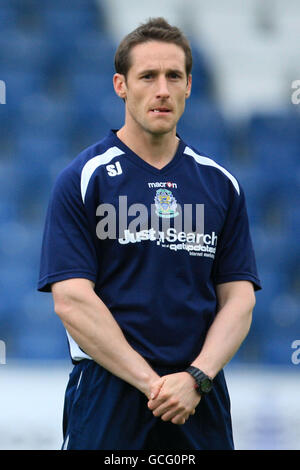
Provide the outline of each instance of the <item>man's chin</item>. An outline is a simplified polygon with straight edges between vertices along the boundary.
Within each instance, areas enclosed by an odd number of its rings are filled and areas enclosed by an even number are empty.
[[[148,130],[148,132],[154,136],[161,136],[175,132],[176,133],[175,128],[176,130],[176,124],[174,125],[163,125],[149,126],[147,130]]]

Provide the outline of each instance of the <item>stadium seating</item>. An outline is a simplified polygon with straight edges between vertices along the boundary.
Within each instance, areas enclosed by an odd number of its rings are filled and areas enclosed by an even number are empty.
[[[225,120],[220,110],[210,98],[206,96],[205,98],[192,95],[186,105],[186,111],[179,122],[178,129],[178,133],[188,142],[201,152],[214,159],[219,163],[225,165],[228,163],[229,156],[230,138],[229,130]]]
[[[17,15],[16,11],[11,5],[7,3],[6,5],[2,5],[0,11],[0,18],[1,30],[2,32],[6,31],[6,32],[14,28],[16,21]]]
[[[112,85],[113,61],[115,41],[109,30],[105,10],[99,0],[72,0],[72,10],[69,0],[27,0],[0,0],[0,79],[7,83],[7,104],[0,107],[1,146],[0,151],[0,338],[6,340],[8,356],[20,359],[58,359],[68,357],[67,345],[63,327],[53,312],[51,295],[36,293],[42,230],[51,187],[59,171],[85,147],[102,138],[109,128],[117,128],[122,125],[124,114],[123,102],[115,96]],[[249,338],[233,361],[263,362],[278,364],[287,363],[291,343],[300,328],[300,319],[297,308],[300,298],[300,253],[298,240],[300,233],[300,162],[299,158],[300,138],[300,116],[295,109],[256,112],[243,122],[229,120],[218,104],[211,65],[194,40],[193,45],[194,61],[192,97],[187,102],[186,111],[178,127],[178,134],[198,149],[224,166],[238,178],[246,194],[251,230],[263,291],[258,293],[253,324]],[[246,25],[247,16],[243,15],[240,30]],[[215,22],[223,20],[222,16],[213,18]]]

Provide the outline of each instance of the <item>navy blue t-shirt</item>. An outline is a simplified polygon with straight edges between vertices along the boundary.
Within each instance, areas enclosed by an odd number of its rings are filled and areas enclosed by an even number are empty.
[[[180,139],[177,151],[172,160],[161,169],[153,167],[128,148],[116,135],[116,131],[110,131],[107,137],[80,153],[59,175],[52,191],[46,219],[42,248],[40,274],[38,290],[50,292],[52,283],[72,278],[85,278],[95,282],[95,291],[112,313],[132,347],[153,365],[179,366],[191,363],[200,352],[208,330],[216,315],[217,301],[215,288],[217,284],[245,279],[253,283],[255,290],[261,289],[250,234],[244,194],[240,184],[229,172],[214,161],[186,144]],[[68,334],[71,356],[74,361],[88,357]]]

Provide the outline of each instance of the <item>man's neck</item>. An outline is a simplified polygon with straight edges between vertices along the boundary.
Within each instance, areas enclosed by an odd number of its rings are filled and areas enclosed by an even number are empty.
[[[176,131],[166,134],[157,136],[144,132],[139,132],[139,134],[132,132],[125,125],[117,132],[117,136],[121,141],[141,158],[148,163],[158,169],[161,169],[169,163],[173,158],[178,148],[179,140],[176,135]]]

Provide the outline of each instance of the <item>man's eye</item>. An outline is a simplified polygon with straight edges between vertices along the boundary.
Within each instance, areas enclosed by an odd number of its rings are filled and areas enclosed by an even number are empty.
[[[154,76],[151,74],[147,74],[142,77],[142,78],[146,79],[150,79]]]

